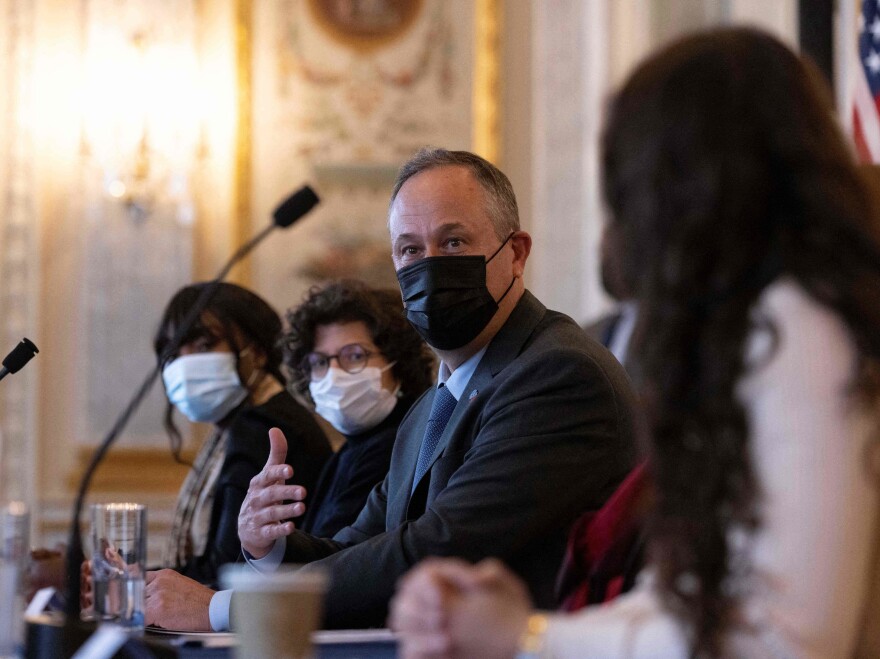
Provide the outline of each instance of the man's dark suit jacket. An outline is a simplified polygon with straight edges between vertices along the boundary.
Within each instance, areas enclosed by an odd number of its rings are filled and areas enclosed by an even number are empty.
[[[598,509],[635,464],[634,399],[625,372],[609,352],[589,337],[567,316],[548,310],[527,291],[486,351],[456,407],[434,453],[431,466],[410,495],[416,462],[436,388],[423,395],[401,422],[387,478],[373,490],[357,520],[328,540],[295,531],[287,540],[285,560],[326,568],[331,576],[324,623],[328,628],[384,626],[389,602],[399,577],[422,559],[431,556],[457,556],[472,561],[492,556],[502,559],[527,582],[537,607],[555,607],[553,585],[563,557],[568,527],[583,511]]]

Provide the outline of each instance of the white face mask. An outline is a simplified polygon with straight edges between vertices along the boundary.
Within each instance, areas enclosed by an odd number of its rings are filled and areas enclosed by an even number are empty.
[[[351,374],[339,368],[331,367],[322,380],[310,383],[309,390],[316,407],[316,411],[340,432],[347,435],[357,434],[374,427],[383,421],[392,411],[396,405],[399,386],[392,393],[382,386],[382,373],[393,366],[393,363],[381,369],[377,367],[367,367],[359,373]]]
[[[168,399],[178,410],[192,421],[216,423],[225,417],[247,397],[248,391],[241,383],[236,367],[235,355],[230,352],[209,352],[181,356],[165,366],[162,375]]]

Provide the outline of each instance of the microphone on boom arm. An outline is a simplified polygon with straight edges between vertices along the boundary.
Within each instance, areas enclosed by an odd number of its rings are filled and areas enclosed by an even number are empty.
[[[95,452],[81,480],[74,506],[67,555],[66,621],[65,628],[69,631],[79,623],[81,586],[80,581],[80,565],[83,558],[80,518],[84,500],[94,472],[111,445],[121,432],[148,393],[161,372],[161,364],[165,363],[166,357],[175,353],[190,329],[198,319],[222,281],[234,266],[246,256],[276,228],[288,228],[314,208],[321,201],[311,187],[303,186],[287,198],[273,211],[271,223],[236,251],[214,279],[204,287],[191,310],[183,320],[156,366],[150,372]],[[62,641],[64,655],[70,657],[75,651],[83,634],[69,632]]]
[[[23,338],[3,360],[0,369],[0,381],[7,375],[16,373],[28,363],[39,351],[35,344],[26,338]]]

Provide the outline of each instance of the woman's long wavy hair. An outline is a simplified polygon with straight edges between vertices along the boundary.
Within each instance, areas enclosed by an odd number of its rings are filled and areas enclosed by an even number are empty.
[[[651,554],[665,601],[691,631],[693,656],[712,656],[724,653],[723,634],[746,580],[748,557],[729,543],[733,536],[749,538],[758,527],[760,490],[750,458],[750,435],[746,415],[734,392],[744,374],[745,342],[755,323],[749,312],[764,288],[780,276],[791,277],[813,298],[838,314],[849,327],[861,360],[852,387],[863,400],[876,401],[880,385],[876,364],[880,353],[880,271],[877,206],[863,173],[858,170],[835,121],[829,94],[816,70],[772,37],[753,29],[721,29],[685,38],[644,62],[612,100],[603,140],[604,191],[612,216],[608,229],[621,272],[636,288],[640,317],[632,348],[642,370],[651,462],[658,495],[651,525]]]

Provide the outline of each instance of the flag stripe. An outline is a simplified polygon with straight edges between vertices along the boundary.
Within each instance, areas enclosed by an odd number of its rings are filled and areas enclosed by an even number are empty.
[[[862,162],[873,163],[880,163],[880,82],[880,8],[877,0],[861,0],[855,52],[850,55],[853,59],[855,74],[851,79],[852,127],[852,137],[857,155]]]

